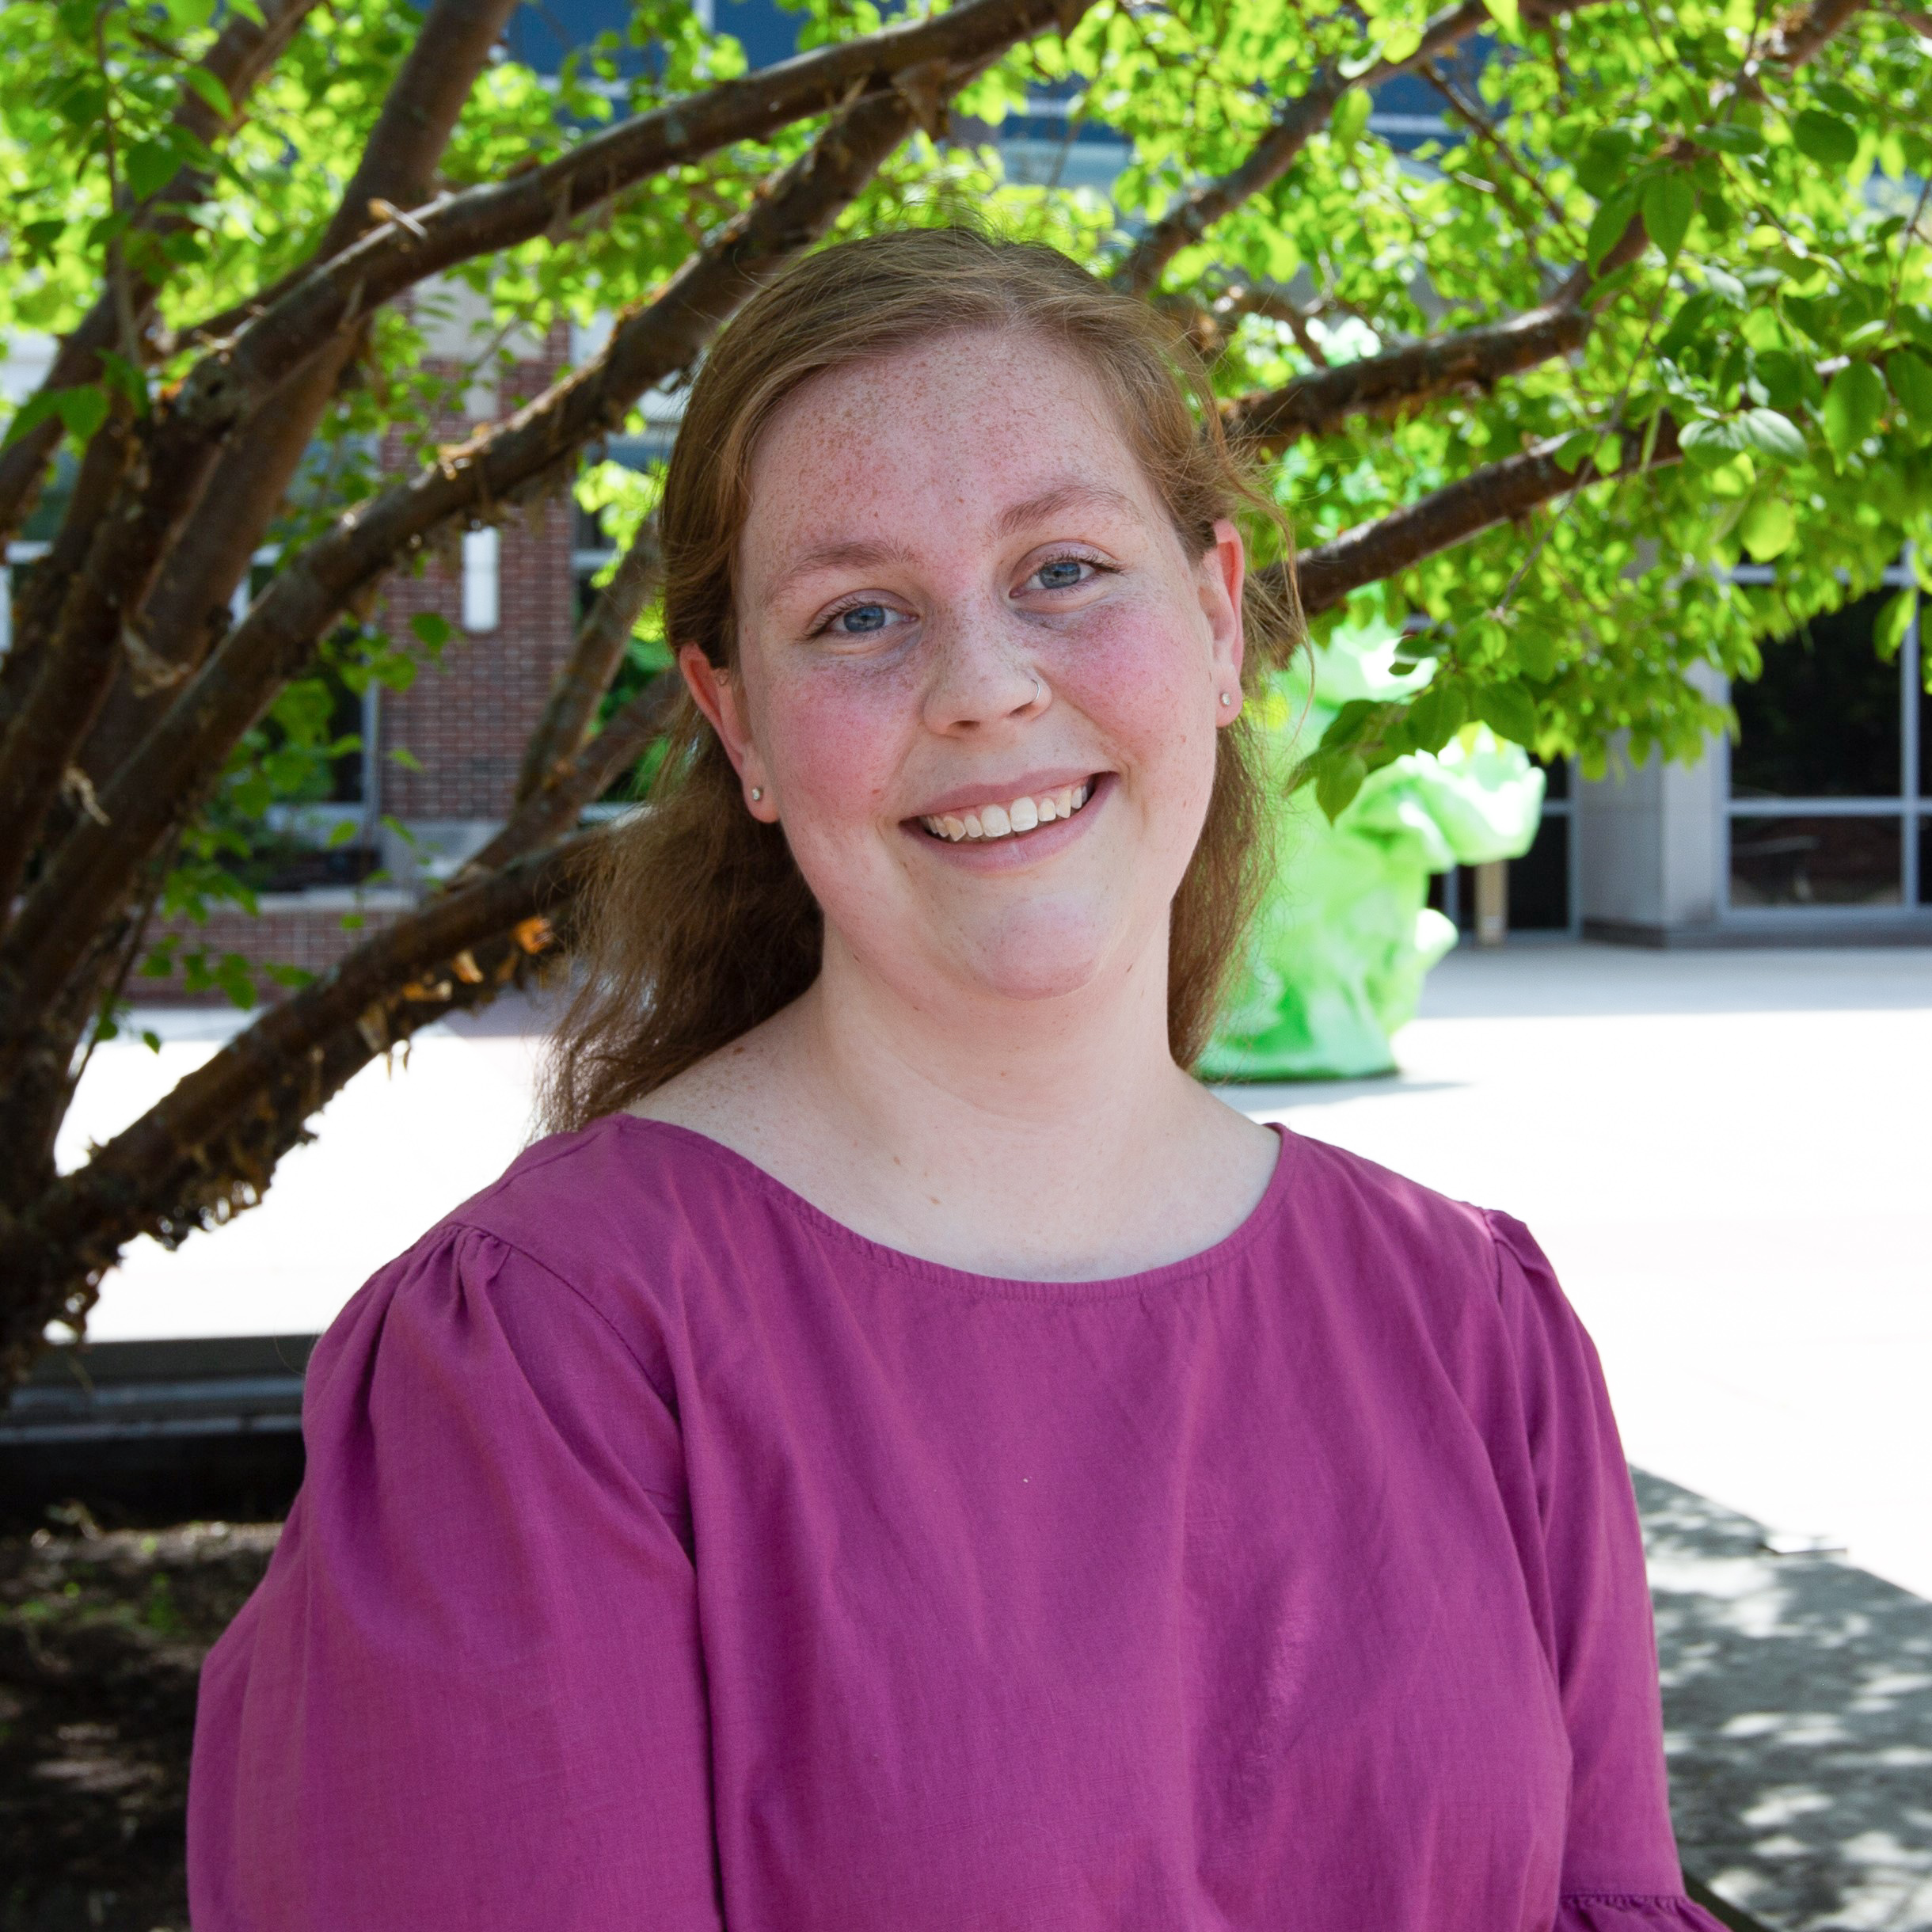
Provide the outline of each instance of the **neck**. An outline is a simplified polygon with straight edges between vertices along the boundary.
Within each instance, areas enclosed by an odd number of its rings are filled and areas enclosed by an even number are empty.
[[[1006,999],[937,984],[911,988],[880,981],[831,932],[820,979],[787,1016],[799,1115],[857,1158],[848,1171],[877,1174],[885,1191],[928,1201],[941,1213],[956,1203],[980,1217],[993,1246],[1081,1250],[1143,1176],[1150,1181],[1213,1101],[1173,1062],[1167,1040],[1166,936],[1164,927],[1136,958],[1116,964],[1078,992],[1046,999]]]

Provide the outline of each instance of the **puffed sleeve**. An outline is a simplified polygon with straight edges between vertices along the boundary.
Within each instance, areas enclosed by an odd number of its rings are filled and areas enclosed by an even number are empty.
[[[315,1348],[304,1391],[306,1475],[264,1581],[208,1656],[202,1675],[191,1773],[188,1855],[192,1920],[198,1932],[598,1932],[646,1923],[656,1932],[715,1932],[721,1926],[711,1811],[708,1721],[680,1439],[674,1411],[622,1336],[566,1282],[485,1231],[446,1226],[370,1280]]]
[[[1573,1759],[1568,1828],[1554,1932],[1723,1932],[1717,1921],[1685,1896],[1668,1808],[1655,1633],[1633,1491],[1596,1352],[1540,1249],[1521,1223],[1494,1212],[1487,1216],[1497,1249],[1499,1298],[1514,1367],[1535,1496],[1525,1567],[1555,1671]]]

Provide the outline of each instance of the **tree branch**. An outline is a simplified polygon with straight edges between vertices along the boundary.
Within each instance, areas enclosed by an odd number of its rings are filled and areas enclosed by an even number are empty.
[[[656,592],[662,573],[662,553],[654,515],[644,521],[579,631],[569,657],[557,676],[546,708],[526,747],[515,793],[519,804],[531,797],[582,748],[600,702],[619,671],[638,618]]]
[[[647,113],[585,140],[553,162],[394,216],[316,268],[200,361],[184,378],[171,413],[167,466],[188,466],[195,451],[254,411],[329,338],[431,274],[564,228],[577,216],[654,174],[693,162],[736,142],[756,139],[862,95],[891,91],[897,78],[916,68],[963,72],[1065,17],[1069,26],[1092,0],[1071,0],[1057,10],[1050,0],[969,0],[949,13],[814,51]]]
[[[207,146],[239,124],[249,96],[284,51],[317,0],[264,0],[261,26],[232,11],[222,32],[196,65],[225,91],[238,113],[225,127],[208,101],[192,86],[184,86],[172,124]],[[33,506],[63,431],[58,416],[48,418],[0,454],[0,546],[17,532]],[[123,326],[119,305],[112,290],[105,290],[63,342],[34,396],[92,383],[101,374],[98,351],[112,346]],[[133,225],[133,232],[162,241],[188,224],[188,209],[201,200],[209,181],[207,170],[185,165],[146,203]],[[152,316],[159,283],[151,272],[130,274],[128,292],[135,327],[144,329]]]
[[[1869,0],[1816,0],[1795,27],[1787,29],[1781,36],[1771,57],[1793,68],[1808,63],[1858,14],[1865,10]]]
[[[24,1371],[48,1321],[81,1322],[94,1297],[95,1285],[127,1241],[144,1232],[172,1244],[259,1200],[280,1158],[307,1137],[305,1124],[363,1065],[454,1009],[486,1002],[553,943],[549,922],[568,896],[572,868],[595,834],[585,833],[420,907],[364,941],[329,972],[265,1013],[74,1172],[57,1181],[16,1219],[0,1221],[0,1277],[10,1284],[0,1340],[0,1379]]]
[[[1357,589],[1382,580],[1470,538],[1498,523],[1519,518],[1554,497],[1606,479],[1588,458],[1575,471],[1565,470],[1554,459],[1564,439],[1554,439],[1466,476],[1420,500],[1303,553],[1297,561],[1296,575],[1303,612],[1310,616],[1337,606]],[[1675,424],[1667,416],[1660,425],[1648,463],[1649,470],[1675,463],[1681,458]],[[1643,463],[1644,429],[1622,432],[1623,459],[1616,475],[1627,474]],[[1264,575],[1279,577],[1283,567],[1276,565]]]
[[[1550,306],[1504,321],[1430,338],[1379,355],[1303,374],[1278,390],[1250,395],[1223,404],[1227,432],[1272,456],[1299,439],[1329,434],[1350,416],[1390,416],[1453,391],[1492,387],[1497,381],[1580,347],[1592,325],[1588,316],[1574,308]]]

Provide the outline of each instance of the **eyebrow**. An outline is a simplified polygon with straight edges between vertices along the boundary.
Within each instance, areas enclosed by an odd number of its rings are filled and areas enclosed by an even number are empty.
[[[1071,510],[1097,507],[1145,523],[1141,508],[1124,493],[1103,485],[1071,482],[1055,486],[1003,510],[995,520],[994,531],[1001,537],[1015,536],[1031,524]],[[806,552],[784,572],[772,588],[772,595],[782,593],[805,578],[831,569],[866,569],[893,565],[910,568],[916,560],[905,546],[882,542],[850,540],[822,545]]]

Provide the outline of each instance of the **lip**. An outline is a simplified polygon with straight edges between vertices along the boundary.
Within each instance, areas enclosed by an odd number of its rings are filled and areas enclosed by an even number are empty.
[[[1006,805],[1013,800],[1024,797],[1038,797],[1040,794],[1090,782],[1101,775],[1093,766],[1043,768],[1008,780],[992,781],[972,786],[959,787],[934,801],[922,804],[903,821],[917,827],[919,818],[960,813],[989,804]]]
[[[1066,782],[1090,782],[1092,787],[1086,804],[1071,817],[1044,824],[1027,833],[989,839],[954,841],[935,838],[914,820],[902,822],[901,831],[940,861],[975,870],[996,871],[1023,868],[1045,861],[1086,835],[1090,820],[1108,806],[1116,780],[1115,773],[1105,771]]]

